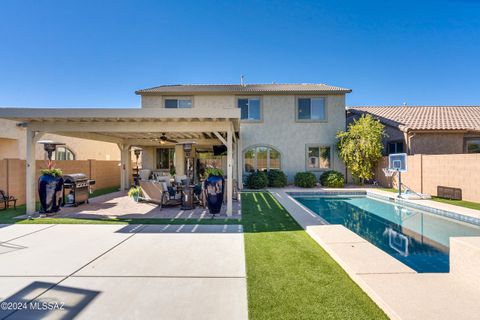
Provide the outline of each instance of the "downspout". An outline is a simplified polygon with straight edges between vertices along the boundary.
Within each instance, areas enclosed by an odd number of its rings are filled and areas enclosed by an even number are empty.
[[[412,143],[412,139],[416,136],[416,133],[414,133],[411,135],[408,134],[408,132],[407,132],[408,142],[409,154],[412,155],[414,154],[413,149]]]

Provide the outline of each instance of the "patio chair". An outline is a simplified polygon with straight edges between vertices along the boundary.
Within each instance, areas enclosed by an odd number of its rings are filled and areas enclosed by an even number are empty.
[[[14,209],[16,210],[16,204],[17,200],[15,197],[7,195],[3,190],[0,190],[0,203],[3,203],[4,205],[4,210],[8,209],[10,205],[9,205],[12,201]]]
[[[157,204],[161,207],[166,206],[173,206],[180,205],[181,201],[177,199],[172,199],[169,197],[168,190],[165,183],[162,183],[154,181],[144,181],[140,180],[140,189],[141,187],[143,197],[140,197],[139,200],[153,203]]]

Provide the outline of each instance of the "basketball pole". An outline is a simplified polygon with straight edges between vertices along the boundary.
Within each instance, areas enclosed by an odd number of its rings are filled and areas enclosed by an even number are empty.
[[[401,172],[398,168],[397,170],[398,176],[399,177],[398,186],[398,198],[401,198]]]

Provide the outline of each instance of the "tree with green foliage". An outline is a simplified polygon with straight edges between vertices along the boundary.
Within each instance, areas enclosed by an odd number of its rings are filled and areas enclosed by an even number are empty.
[[[363,115],[358,119],[354,120],[348,127],[347,131],[342,131],[337,134],[337,146],[340,156],[350,170],[354,178],[360,179],[362,183],[366,180],[373,178],[373,171],[378,161],[382,156],[383,145],[382,138],[386,136],[383,125],[376,119],[369,115]]]

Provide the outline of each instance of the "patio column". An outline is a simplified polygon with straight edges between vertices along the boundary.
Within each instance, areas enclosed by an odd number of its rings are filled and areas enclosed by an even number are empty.
[[[119,150],[120,148],[121,160],[121,166],[120,170],[121,176],[120,182],[121,184],[120,188],[122,191],[127,189],[129,186],[129,181],[128,177],[129,167],[131,166],[130,151],[130,145],[124,144],[118,144]]]
[[[231,126],[230,126],[227,131],[227,212],[226,212],[228,216],[231,216],[233,212],[232,206],[233,188],[233,145],[232,141],[233,137],[233,134]]]
[[[237,187],[240,191],[243,187],[243,160],[242,145],[240,137],[237,140],[236,148],[237,160],[236,166],[237,172]]]
[[[27,127],[26,134],[26,214],[30,216],[35,213],[36,209],[36,149],[36,144],[43,135],[43,133],[34,131]]]
[[[180,176],[185,174],[185,158],[184,154],[183,145],[175,145],[175,163],[174,163],[176,171],[176,175],[178,175]]]
[[[125,178],[126,190],[127,190],[131,187],[132,169],[132,164],[131,149],[131,145],[127,145],[126,149],[126,153],[127,159],[126,157]]]

